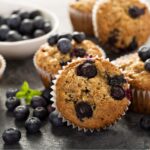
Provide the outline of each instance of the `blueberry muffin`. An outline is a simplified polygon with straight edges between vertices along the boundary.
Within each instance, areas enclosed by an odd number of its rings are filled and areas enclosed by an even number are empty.
[[[87,41],[84,33],[75,32],[72,34],[66,34],[58,36],[59,35],[55,35],[49,38],[47,43],[41,46],[41,47],[36,53],[34,58],[34,62],[35,66],[41,77],[43,82],[46,87],[49,87],[51,81],[60,69],[73,59],[75,59],[78,57],[91,57],[93,56],[104,57],[105,54],[104,53],[100,48],[91,41],[88,40]]]
[[[74,30],[77,31],[84,32],[89,35],[93,35],[94,34],[93,30],[92,19],[92,13],[93,7],[96,1],[97,0],[78,0],[77,2],[77,0],[73,2],[69,5],[69,11],[70,17]]]
[[[132,97],[131,109],[136,112],[150,114],[150,47],[146,46],[144,46],[139,49],[138,53],[135,53],[124,56],[119,58],[113,62],[113,63],[121,69],[122,69],[127,79],[131,86],[132,92]]]
[[[101,44],[105,49],[110,50],[117,52],[132,51],[137,49],[147,41],[150,34],[150,12],[148,4],[143,2],[144,1],[136,0],[107,0],[103,1],[102,0],[98,1],[94,8],[93,13],[93,22],[95,33],[95,34],[98,38],[99,39]]]
[[[76,60],[65,67],[60,74],[57,79],[54,86],[53,85],[55,102],[56,109],[65,120],[73,125],[78,127],[81,129],[87,129],[91,130],[104,128],[109,126],[115,123],[125,112],[130,102],[129,99],[129,86],[126,80],[120,70],[118,69],[108,61],[101,58],[89,58],[91,59],[84,58]]]

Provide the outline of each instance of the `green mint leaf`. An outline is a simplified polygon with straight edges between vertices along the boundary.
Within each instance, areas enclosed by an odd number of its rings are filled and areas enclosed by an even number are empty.
[[[27,81],[24,81],[23,85],[21,87],[21,91],[23,91],[28,92],[29,88],[29,85]]]
[[[38,96],[42,95],[42,92],[38,90],[36,90],[30,89],[30,96],[34,97],[32,96]]]
[[[21,99],[26,97],[26,92],[22,91],[20,91],[16,93],[16,98]]]
[[[30,105],[31,104],[32,96],[30,95],[26,95],[26,99],[25,99],[27,106],[29,104]]]

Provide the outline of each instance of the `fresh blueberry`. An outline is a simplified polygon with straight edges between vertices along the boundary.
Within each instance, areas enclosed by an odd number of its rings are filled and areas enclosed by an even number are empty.
[[[47,107],[48,113],[52,113],[55,109],[54,106],[53,108],[51,104],[50,103]]]
[[[141,60],[144,61],[145,61],[150,58],[150,47],[148,46],[144,46],[142,47],[138,50],[138,54]]]
[[[7,37],[7,35],[10,29],[9,28],[7,25],[1,25],[0,28],[0,40],[5,41]]]
[[[41,120],[45,119],[47,117],[48,113],[48,111],[43,107],[38,107],[36,108],[35,108],[33,112],[33,116],[39,118]]]
[[[4,19],[1,15],[0,18],[0,25],[2,25],[6,23],[5,18]]]
[[[16,29],[20,26],[21,20],[20,16],[16,14],[14,14],[10,16],[7,21],[7,25],[12,29]]]
[[[57,44],[58,39],[58,35],[56,35],[58,34],[54,35],[48,38],[48,44],[51,46],[55,46],[53,45]]]
[[[95,65],[89,62],[86,62],[78,66],[76,72],[78,76],[82,76],[88,78],[92,78],[96,76],[97,74],[97,69]]]
[[[19,15],[23,21],[23,19],[28,19],[30,17],[30,13],[27,11],[21,11],[20,13],[19,11]]]
[[[39,131],[41,127],[41,121],[36,117],[32,117],[28,119],[27,119],[25,123],[25,127],[28,133],[33,134],[39,132]]]
[[[84,33],[82,32],[74,32],[72,36],[74,40],[78,43],[80,43],[84,40],[85,40],[86,37]]]
[[[71,55],[78,57],[83,57],[87,54],[86,53],[85,49],[81,48],[76,48],[73,50],[73,54]]]
[[[44,98],[40,96],[34,96],[31,101],[31,106],[35,109],[37,107],[46,107],[47,105],[47,104]]]
[[[147,116],[143,116],[140,120],[140,126],[141,128],[146,130],[150,130],[150,116],[146,115]]]
[[[65,38],[61,38],[63,39],[58,40],[57,45],[58,49],[62,54],[66,54],[70,52],[71,48],[72,48],[71,41]]]
[[[22,40],[22,36],[16,31],[12,30],[10,30],[7,35],[6,41],[14,42],[17,41],[21,41]]]
[[[148,59],[147,59],[144,66],[146,71],[150,72],[150,58]]]
[[[46,33],[42,30],[38,29],[36,30],[35,30],[33,34],[34,34],[34,38],[40,37],[44,35]]]
[[[32,34],[32,33],[34,29],[33,21],[29,19],[24,19],[21,24],[20,27],[20,32],[23,34],[28,35]]]
[[[113,77],[108,76],[108,84],[112,86],[121,85],[127,82],[125,81],[127,80],[125,80],[123,75],[118,75],[120,76],[117,75],[115,76],[111,76]]]
[[[16,107],[20,105],[20,100],[19,100],[15,97],[9,97],[6,101],[6,103],[5,104],[8,110],[9,111],[13,111]]]
[[[49,100],[52,98],[52,97],[50,93],[52,90],[53,89],[50,89],[46,88],[42,93],[42,97],[46,100],[47,104],[53,103]]]
[[[33,23],[34,21],[34,27],[37,29],[43,29],[44,27],[45,22],[44,21],[43,17],[39,16],[37,16],[36,18],[35,16]]]
[[[27,119],[29,115],[30,112],[28,107],[26,106],[21,105],[23,106],[19,106],[15,108],[14,112],[14,116],[16,120],[22,121]]]
[[[65,38],[71,41],[72,39],[72,35],[68,33],[60,35],[59,34],[59,39]]]
[[[18,129],[14,128],[10,128],[6,130],[5,130],[2,135],[2,137],[5,143],[8,144],[15,144],[19,142],[21,138],[21,133]]]
[[[44,25],[43,29],[45,32],[46,33],[50,32],[52,29],[51,24],[49,22],[45,22]]]
[[[57,127],[62,126],[64,125],[61,118],[58,118],[58,115],[54,110],[51,114],[50,112],[49,119],[49,120],[52,124],[53,125]]]
[[[92,117],[93,113],[93,111],[90,105],[86,102],[80,102],[76,104],[75,105],[75,109],[77,117],[78,118],[82,121],[83,118],[88,118]]]
[[[29,40],[31,38],[29,36],[25,35],[23,37],[22,35],[22,40]]]
[[[33,10],[30,14],[30,19],[33,19],[37,16],[41,16],[41,12],[38,10]]]
[[[126,96],[125,93],[124,89],[120,86],[115,86],[111,87],[111,95],[114,99],[119,100],[121,100]]]
[[[129,8],[128,12],[131,17],[135,19],[139,17],[140,17],[140,16],[145,14],[145,8],[138,8],[137,6],[133,6]]]
[[[15,97],[17,92],[19,91],[19,90],[15,88],[16,89],[11,89],[13,88],[9,89],[8,89],[6,93],[6,97],[8,98],[11,97]]]

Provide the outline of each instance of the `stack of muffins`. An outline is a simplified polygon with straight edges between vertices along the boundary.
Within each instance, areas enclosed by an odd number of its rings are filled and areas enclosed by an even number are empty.
[[[46,88],[52,87],[51,95],[52,95],[53,106],[55,107],[59,117],[65,122],[73,127],[77,127],[78,130],[91,131],[104,129],[113,125],[123,116],[124,116],[131,101],[131,110],[142,113],[150,113],[150,66],[150,47],[146,46],[139,49],[138,53],[135,53],[124,56],[117,59],[111,63],[108,59],[105,59],[105,54],[102,48],[99,47],[91,41],[86,39],[86,35],[82,32],[73,32],[72,34],[54,35],[49,38],[47,43],[41,46],[41,47],[36,53],[34,57],[34,64]],[[150,22],[149,18],[150,14],[148,6],[145,2],[137,0],[107,0],[103,1],[89,0],[80,0],[70,4],[70,17],[75,30],[82,31],[89,35],[92,35],[94,30],[96,36],[99,38],[101,45],[116,52],[129,51],[138,49],[148,39],[150,32],[149,26]]]

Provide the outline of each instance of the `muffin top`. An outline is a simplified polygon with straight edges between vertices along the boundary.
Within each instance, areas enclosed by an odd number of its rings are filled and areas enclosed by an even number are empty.
[[[102,0],[98,1],[94,8],[93,15],[94,20],[93,20],[95,31],[96,36],[99,37],[100,41],[101,41],[102,45],[109,45],[109,48],[117,48],[121,50],[122,51],[127,50],[129,51],[137,49],[139,45],[140,46],[145,42],[146,42],[150,34],[150,27],[149,29],[150,23],[150,12],[147,4],[139,0],[109,0],[101,1]]]
[[[83,57],[82,59],[76,60],[70,64],[65,67],[58,78],[55,85],[56,101],[56,105],[57,109],[61,114],[64,118],[73,124],[81,128],[90,129],[97,129],[106,127],[114,123],[118,119],[119,119],[126,110],[129,103],[129,88],[128,84],[119,69],[118,69],[108,61],[101,58],[92,58],[88,59]]]
[[[85,39],[85,35],[82,33],[74,32],[73,35],[68,34],[57,36],[59,35],[55,35],[51,37],[50,38],[46,44],[42,45],[35,55],[35,61],[38,67],[39,67],[43,70],[49,73],[56,74],[58,70],[59,70],[65,65],[73,59],[75,59],[78,57],[88,57],[97,56],[102,57],[104,54],[102,50],[96,45],[91,41]]]
[[[82,12],[89,13],[91,13],[94,5],[96,1],[97,0],[80,0],[76,1],[70,4],[70,7]]]
[[[150,90],[150,62],[148,63],[147,64],[148,61],[148,60],[144,63],[138,55],[138,53],[134,53],[132,54],[126,55],[119,58],[116,60],[112,62],[121,69],[122,69],[126,76],[128,81],[131,85],[132,88],[135,88],[141,90]],[[145,67],[149,64],[148,68],[149,67],[148,69]],[[149,71],[147,70],[149,69]]]

